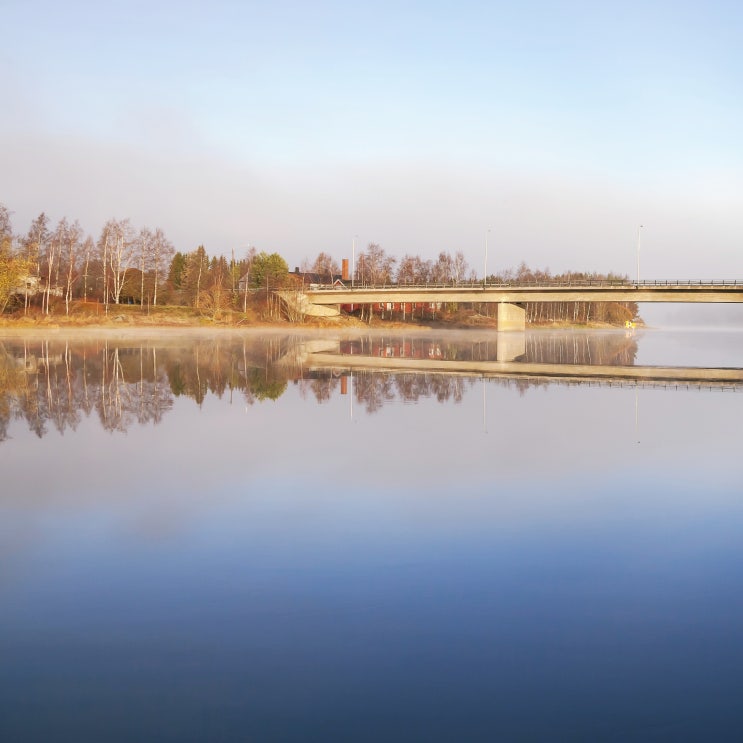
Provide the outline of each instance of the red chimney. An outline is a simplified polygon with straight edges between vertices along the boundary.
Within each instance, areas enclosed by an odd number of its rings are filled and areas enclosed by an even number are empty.
[[[342,279],[344,282],[350,280],[349,269],[349,262],[347,258],[342,258]]]

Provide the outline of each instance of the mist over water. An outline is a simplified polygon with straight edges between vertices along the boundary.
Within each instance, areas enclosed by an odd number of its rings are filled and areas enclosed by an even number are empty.
[[[712,330],[743,330],[743,306],[736,304],[696,304],[692,305],[663,303],[645,303],[640,306],[640,313],[644,321],[649,325],[656,328],[666,330],[681,330],[690,328]]]
[[[7,740],[635,740],[735,739],[742,734],[740,665],[743,658],[743,603],[738,583],[743,568],[740,436],[743,390],[737,385],[641,383],[315,367],[311,353],[332,344],[349,352],[468,360],[497,357],[498,333],[360,334],[350,336],[222,334],[158,338],[0,338],[0,738]],[[648,331],[526,333],[520,358],[556,363],[743,367],[743,335],[740,331],[672,333]]]

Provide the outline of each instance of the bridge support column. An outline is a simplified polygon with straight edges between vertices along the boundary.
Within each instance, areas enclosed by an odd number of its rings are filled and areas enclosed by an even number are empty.
[[[502,302],[498,304],[497,317],[497,327],[498,331],[525,331],[525,310],[521,307],[517,305]]]

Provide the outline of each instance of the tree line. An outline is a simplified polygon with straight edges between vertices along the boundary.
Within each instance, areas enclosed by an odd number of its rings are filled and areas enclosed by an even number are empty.
[[[460,284],[478,281],[476,271],[470,267],[462,251],[441,251],[434,260],[408,253],[398,260],[377,243],[371,242],[354,257],[350,276],[343,277],[341,267],[331,254],[322,250],[315,258],[303,261],[302,270],[290,273],[286,260],[278,253],[249,249],[240,257],[210,256],[203,244],[190,251],[177,251],[162,228],[135,227],[129,218],[107,220],[97,237],[87,234],[77,220],[70,222],[65,216],[54,225],[43,211],[22,234],[13,233],[10,210],[0,203],[0,313],[9,308],[27,313],[31,310],[49,314],[60,310],[69,315],[74,302],[148,306],[177,305],[213,313],[258,311],[263,318],[290,317],[275,294],[277,290],[291,288],[300,290],[308,281],[330,284],[342,278],[356,285]],[[637,303],[558,302],[526,304],[526,318],[529,323],[559,321],[579,324],[595,321],[619,324],[638,318]],[[547,270],[531,270],[524,262],[517,268],[487,275],[487,282],[531,283],[548,281],[571,282],[588,279],[627,280],[624,276],[570,271],[553,275]],[[470,309],[488,313],[486,306],[475,305]],[[460,305],[443,309],[457,312]]]
[[[221,308],[238,308],[253,290],[265,287],[276,289],[286,283],[288,268],[283,258],[276,253],[269,254],[251,249],[240,260],[208,255],[203,245],[185,253],[176,250],[162,228],[135,227],[129,218],[107,220],[97,238],[85,232],[78,220],[71,222],[65,216],[54,225],[44,212],[34,219],[25,233],[15,234],[12,228],[10,210],[0,203],[0,313],[9,307],[26,312],[32,309],[48,314],[61,309],[69,315],[73,301],[98,302],[103,304],[176,305],[210,309]]]

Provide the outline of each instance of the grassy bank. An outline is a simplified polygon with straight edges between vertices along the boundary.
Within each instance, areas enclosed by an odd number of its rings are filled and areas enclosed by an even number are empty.
[[[423,319],[402,321],[374,315],[369,322],[363,321],[357,317],[344,315],[336,318],[308,318],[300,323],[294,323],[282,318],[268,317],[249,308],[247,313],[230,310],[206,310],[180,306],[161,306],[145,308],[134,305],[105,305],[93,302],[79,302],[72,305],[68,314],[63,311],[46,314],[34,309],[25,313],[20,310],[0,316],[0,327],[39,329],[48,328],[120,327],[203,328],[223,327],[228,328],[265,327],[282,328],[306,327],[337,328],[371,327],[385,328],[488,329],[497,330],[496,318],[468,311],[460,311],[449,313],[441,312],[436,319]],[[538,325],[527,325],[528,329],[547,328],[616,328],[606,323],[591,323],[587,325],[577,325],[564,322],[549,321]]]

